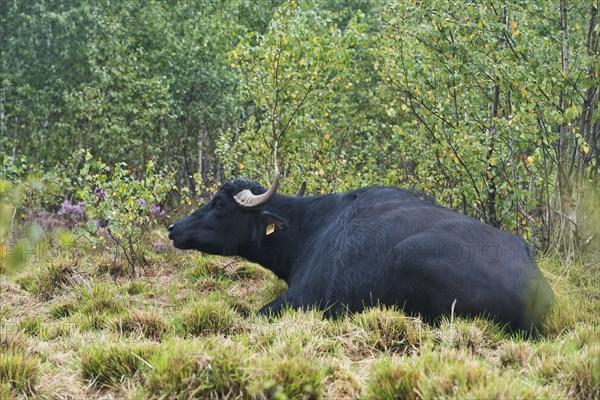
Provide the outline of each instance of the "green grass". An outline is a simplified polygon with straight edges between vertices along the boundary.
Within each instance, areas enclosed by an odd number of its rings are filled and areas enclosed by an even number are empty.
[[[39,372],[38,361],[34,356],[22,351],[15,351],[3,348],[0,352],[0,394],[2,394],[2,398],[8,398],[18,394],[27,395],[33,395],[36,391],[36,387],[39,380]]]
[[[178,313],[175,321],[179,332],[183,337],[200,336],[212,334],[228,334],[237,329],[240,325],[239,316],[233,308],[229,304],[222,300],[214,299],[202,299],[192,302],[184,306]]]
[[[394,308],[378,307],[336,320],[325,319],[320,311],[287,311],[277,318],[257,317],[255,311],[286,289],[284,284],[263,268],[244,261],[171,250],[153,255],[151,263],[136,278],[107,271],[107,265],[119,265],[106,257],[106,250],[85,247],[63,252],[48,262],[26,265],[17,275],[0,275],[2,306],[0,333],[0,398],[55,398],[59,392],[66,398],[130,398],[134,399],[249,398],[263,399],[322,398],[410,399],[449,398],[591,399],[600,397],[600,283],[590,275],[600,272],[598,260],[565,263],[553,258],[541,258],[540,265],[557,295],[556,305],[546,317],[539,331],[529,337],[511,334],[484,318],[443,320],[431,326]]]
[[[96,345],[82,350],[81,361],[82,377],[95,386],[119,387],[126,380],[131,379],[143,368],[148,366],[147,360],[151,354],[152,348],[148,346],[118,343],[109,345]]]

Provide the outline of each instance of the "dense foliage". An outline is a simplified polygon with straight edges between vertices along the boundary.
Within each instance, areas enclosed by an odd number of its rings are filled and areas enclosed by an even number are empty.
[[[597,1],[526,1],[477,4],[439,1],[383,3],[357,0],[295,2],[235,0],[216,2],[193,0],[170,2],[133,0],[126,2],[96,1],[55,2],[42,0],[33,2],[6,2],[2,5],[0,147],[4,174],[11,180],[28,180],[13,171],[34,172],[48,182],[56,178],[68,193],[53,193],[55,200],[42,206],[56,209],[64,199],[81,193],[80,182],[69,181],[68,174],[83,167],[70,155],[85,148],[111,166],[123,164],[142,180],[149,161],[172,173],[178,188],[203,192],[222,180],[242,175],[269,180],[275,170],[283,170],[286,187],[295,187],[305,179],[312,194],[370,184],[394,184],[423,190],[449,206],[529,238],[538,248],[547,249],[554,244],[573,256],[586,244],[598,219],[584,217],[583,210],[593,208],[581,194],[597,191],[600,125],[598,119],[599,73]]]

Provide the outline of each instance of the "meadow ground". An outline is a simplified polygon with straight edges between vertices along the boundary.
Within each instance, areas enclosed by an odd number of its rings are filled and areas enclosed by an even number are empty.
[[[133,278],[128,272],[125,263],[114,255],[81,243],[68,249],[50,246],[44,256],[28,262],[16,273],[0,276],[0,398],[83,399],[291,398],[426,398],[536,398],[600,398],[600,261],[592,256],[588,262],[566,263],[545,257],[538,262],[557,295],[557,303],[546,319],[540,333],[528,338],[511,335],[484,319],[441,321],[433,327],[393,309],[377,308],[338,320],[323,319],[321,313],[288,311],[273,320],[255,316],[255,311],[285,290],[285,284],[260,267],[238,259],[211,257],[169,248],[146,255],[148,265]]]

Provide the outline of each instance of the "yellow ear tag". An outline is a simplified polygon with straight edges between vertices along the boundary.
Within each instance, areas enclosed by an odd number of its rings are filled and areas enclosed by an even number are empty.
[[[275,232],[275,223],[270,223],[272,224],[267,225],[266,230],[266,235],[269,235]]]

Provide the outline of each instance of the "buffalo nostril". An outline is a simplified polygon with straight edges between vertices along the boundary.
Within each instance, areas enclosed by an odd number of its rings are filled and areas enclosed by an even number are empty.
[[[168,232],[171,233],[174,229],[175,228],[174,224],[171,224],[168,228]]]

